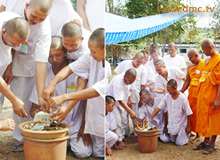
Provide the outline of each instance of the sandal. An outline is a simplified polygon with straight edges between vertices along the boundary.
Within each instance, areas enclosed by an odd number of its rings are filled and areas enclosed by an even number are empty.
[[[204,149],[209,145],[205,145],[204,141],[203,143],[202,141],[200,144],[194,147],[193,146],[193,150],[200,150]]]
[[[23,152],[24,150],[24,148],[20,149],[18,149],[18,147],[23,145],[23,143],[21,143],[17,145],[14,143],[13,146],[17,149],[12,149],[12,152]]]
[[[218,149],[214,148],[214,146],[208,145],[202,153],[205,154],[210,154]]]

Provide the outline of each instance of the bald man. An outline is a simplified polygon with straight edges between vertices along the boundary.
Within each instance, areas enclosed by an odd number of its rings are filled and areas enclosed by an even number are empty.
[[[143,65],[144,58],[144,54],[141,52],[137,52],[133,58],[133,60],[125,60],[120,63],[119,64],[115,69],[115,73],[120,74],[131,68],[136,70],[137,74],[136,80],[135,81],[132,85],[131,90],[131,95],[128,102],[128,105],[131,106],[132,110],[138,115],[138,109],[139,109],[138,105],[140,100],[139,93],[141,89],[145,89],[145,85],[148,80],[149,76],[150,77],[148,73],[146,68]],[[128,135],[130,131],[129,124],[129,120],[128,122],[125,135]],[[136,140],[137,136],[137,135],[134,129],[134,135],[133,139]],[[134,120],[136,119],[132,120],[133,126],[135,129],[135,124],[134,124],[136,120]],[[152,80],[149,81],[152,82]]]
[[[210,59],[206,60],[205,64],[205,68],[199,80],[200,84],[198,89],[197,106],[197,113],[196,119],[197,117],[196,132],[200,135],[205,137],[204,141],[200,144],[193,148],[194,150],[203,149],[204,149],[203,154],[209,154],[215,151],[216,150],[215,145],[216,138],[220,133],[220,123],[219,125],[220,110],[219,106],[220,104],[219,100],[220,98],[220,73],[219,75],[220,69],[220,56],[217,52],[213,43],[211,39],[206,39],[201,42],[201,47],[206,56],[210,56]]]
[[[109,85],[108,91],[107,95],[109,95],[115,98],[116,102],[116,106],[113,111],[114,114],[116,119],[117,125],[116,132],[118,136],[118,140],[120,148],[121,147],[125,147],[125,145],[123,141],[122,141],[124,137],[125,133],[125,129],[127,124],[128,119],[127,118],[127,113],[130,114],[131,118],[133,119],[137,119],[136,113],[127,105],[129,94],[129,92],[131,88],[131,84],[135,82],[137,74],[136,70],[132,69],[128,69],[125,73],[122,73],[114,77],[111,81]]]
[[[205,60],[204,59],[200,59],[198,51],[195,49],[193,48],[189,50],[187,54],[189,59],[192,63],[188,65],[187,70],[186,80],[183,85],[182,89],[179,91],[183,93],[189,86],[188,93],[189,91],[188,98],[191,109],[193,113],[191,116],[190,126],[191,130],[191,131],[196,132],[195,130],[196,126],[196,113],[197,99],[199,83],[199,79],[201,76],[204,69],[204,64]],[[200,137],[197,132],[196,138],[191,141],[191,143],[195,143],[201,140],[201,137]]]
[[[52,4],[52,0],[8,0],[4,2],[2,0],[0,3],[4,6],[6,11],[14,12],[18,14],[29,22],[30,26],[30,35],[26,42],[22,44],[20,50],[15,52],[13,60],[6,70],[5,75],[9,77],[7,82],[8,84],[11,82],[10,86],[14,94],[18,97],[24,102],[26,107],[25,109],[28,114],[28,118],[20,118],[13,113],[13,117],[15,121],[16,125],[15,129],[13,133],[13,138],[17,140],[13,148],[14,151],[23,151],[23,139],[18,128],[18,124],[32,119],[30,115],[31,102],[29,100],[34,84],[36,83],[38,94],[38,100],[42,111],[47,107],[47,103],[42,97],[42,93],[44,88],[46,77],[46,63],[48,62],[49,52],[51,40],[51,34],[49,18],[47,18]]]
[[[10,12],[4,12],[0,14],[0,52],[0,104],[0,116],[1,114],[2,106],[4,102],[4,96],[6,96],[12,104],[13,108],[13,111],[19,116],[23,117],[27,117],[27,114],[25,110],[25,104],[20,99],[15,96],[13,92],[9,89],[6,83],[2,78],[5,70],[6,70],[7,66],[10,62],[10,55],[12,47],[17,47],[19,46],[26,41],[30,33],[30,28],[28,23],[25,19],[21,18],[18,14]],[[15,125],[14,120],[7,118],[8,119],[1,120],[0,123],[0,130],[3,131],[9,130],[13,131],[15,127]],[[0,148],[0,153],[7,153],[10,151],[6,149],[1,147]]]
[[[71,22],[67,22],[69,23],[64,24],[62,28],[61,33],[63,44],[63,45],[67,50],[67,57],[72,60],[76,60],[80,57],[86,54],[89,54],[90,52],[88,45],[89,35],[90,37],[91,33],[85,29],[80,27],[78,24]]]

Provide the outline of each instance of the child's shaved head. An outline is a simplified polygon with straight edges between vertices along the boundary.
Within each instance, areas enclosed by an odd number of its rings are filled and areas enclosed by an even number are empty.
[[[146,89],[142,89],[139,94],[141,96],[143,94],[149,95],[150,94],[148,90]]]
[[[82,38],[82,31],[81,27],[77,24],[72,22],[69,22],[65,24],[62,28],[61,32],[63,36],[68,37],[76,37],[76,36],[80,38]]]
[[[105,29],[103,28],[99,28],[95,30],[91,35],[89,39],[89,41],[95,41],[96,42],[98,47],[102,49],[105,47]]]
[[[108,95],[108,96],[105,97],[105,101],[108,105],[109,104],[113,101],[115,102],[115,101],[114,97]]]
[[[177,89],[177,83],[174,79],[170,79],[167,83],[167,85],[170,85],[172,87],[170,88],[175,88],[176,87]]]
[[[48,13],[50,11],[52,4],[52,0],[30,0],[30,6],[31,8],[36,7],[38,7],[39,8],[41,12],[46,13]]]

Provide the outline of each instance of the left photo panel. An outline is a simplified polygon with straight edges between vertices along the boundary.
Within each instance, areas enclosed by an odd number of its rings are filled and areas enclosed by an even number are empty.
[[[91,0],[0,0],[0,28],[1,32],[0,43],[0,129],[0,159],[21,160],[68,160],[85,158],[91,160],[99,158],[105,159],[105,104],[106,86],[108,82],[106,78],[105,66],[110,64],[105,59],[105,0],[99,0],[95,2]]]

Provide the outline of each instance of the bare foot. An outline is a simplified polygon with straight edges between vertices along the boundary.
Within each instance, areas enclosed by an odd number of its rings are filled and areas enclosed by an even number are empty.
[[[13,119],[7,118],[5,120],[4,118],[1,122],[0,120],[0,131],[5,131],[9,130],[13,131],[15,127],[15,123]]]
[[[195,133],[191,131],[190,136],[191,137],[197,136],[195,135],[197,134],[193,134]]]
[[[0,146],[0,153],[6,154],[10,152],[8,149]]]
[[[118,147],[126,147],[125,143],[123,141],[119,141],[118,143]]]
[[[123,138],[123,142],[131,143],[130,142],[132,141],[128,138]]]
[[[200,141],[201,139],[202,141],[202,137],[198,136],[197,136],[192,140],[189,142],[193,144]]]

